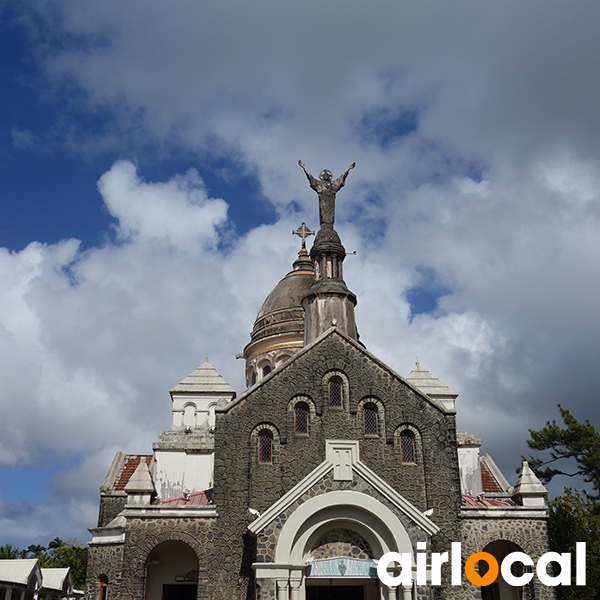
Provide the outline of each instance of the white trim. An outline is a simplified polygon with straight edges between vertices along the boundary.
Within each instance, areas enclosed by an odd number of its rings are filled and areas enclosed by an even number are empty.
[[[320,533],[325,525],[349,523],[351,528],[369,532],[377,541],[379,548],[374,548],[375,553],[379,550],[382,554],[392,551],[412,553],[412,543],[403,525],[392,511],[372,496],[357,491],[333,491],[312,498],[298,507],[286,521],[280,533],[274,558],[276,563],[303,564],[309,540]]]
[[[341,447],[351,449],[352,471],[361,476],[406,516],[428,534],[432,535],[440,531],[439,527],[424,515],[373,471],[359,460],[359,442],[355,440],[326,440],[326,460],[318,466],[308,475],[264,512],[261,516],[250,524],[247,528],[255,534],[263,529],[282,513],[286,511],[291,505],[329,472],[333,469],[333,455],[334,449]],[[328,492],[317,497],[332,499],[333,492]]]

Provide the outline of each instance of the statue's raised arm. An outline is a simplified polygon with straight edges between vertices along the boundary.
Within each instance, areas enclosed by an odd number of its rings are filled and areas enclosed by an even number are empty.
[[[312,174],[308,172],[302,160],[298,161],[299,166],[303,169],[306,175],[312,189],[313,189],[319,193],[318,186],[319,182]]]
[[[346,178],[347,178],[350,171],[354,168],[356,163],[354,161],[345,172],[334,182],[333,183],[335,187],[336,185],[336,192],[344,186]]]

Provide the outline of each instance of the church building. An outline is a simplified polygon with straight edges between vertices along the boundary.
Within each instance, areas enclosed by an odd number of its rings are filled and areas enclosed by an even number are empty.
[[[473,553],[484,551],[501,560],[510,552],[525,552],[535,561],[548,550],[546,490],[525,462],[513,487],[489,455],[480,455],[481,440],[456,429],[456,393],[419,364],[404,378],[367,350],[360,340],[354,313],[357,298],[344,282],[343,267],[346,251],[334,226],[335,198],[350,169],[335,181],[327,170],[317,180],[305,170],[311,186],[319,194],[320,226],[309,253],[305,241],[310,232],[304,223],[296,232],[303,244],[290,272],[275,286],[260,308],[247,346],[239,356],[245,361],[246,389],[237,394],[207,360],[171,390],[172,425],[158,436],[151,453],[140,455],[117,454],[101,489],[98,525],[92,528],[86,590],[87,600],[433,600],[550,600],[554,589],[543,585],[535,576],[523,587],[511,587],[500,574],[492,585],[477,588],[462,575],[462,585],[452,585],[449,563],[442,566],[440,582],[432,581],[431,553],[450,552],[452,542],[461,542],[463,563]],[[427,580],[387,588],[377,577],[377,561],[388,552],[409,553],[415,574],[418,560],[426,557]]]

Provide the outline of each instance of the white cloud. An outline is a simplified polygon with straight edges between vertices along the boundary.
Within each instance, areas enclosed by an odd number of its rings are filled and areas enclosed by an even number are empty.
[[[99,188],[115,224],[115,239],[83,253],[73,239],[51,246],[33,243],[20,253],[0,252],[1,362],[6,393],[2,401],[0,459],[10,464],[31,459],[46,447],[87,456],[79,470],[56,479],[76,496],[85,493],[71,482],[100,476],[100,463],[116,448],[142,452],[168,423],[168,389],[209,354],[211,361],[239,391],[243,369],[232,357],[244,347],[261,300],[288,269],[295,253],[288,232],[302,220],[315,227],[316,201],[296,163],[301,157],[313,173],[327,166],[337,175],[354,160],[358,162],[338,200],[338,227],[347,249],[359,252],[345,262],[346,281],[358,296],[357,319],[363,342],[402,374],[409,373],[415,358],[458,392],[459,425],[480,436],[510,477],[524,446],[527,427],[540,427],[560,400],[582,417],[598,418],[594,397],[598,356],[600,120],[597,29],[599,5],[593,2],[539,4],[514,0],[486,5],[474,1],[414,3],[305,2],[295,4],[149,1],[86,3],[34,1],[39,18],[54,21],[43,64],[57,95],[76,89],[67,119],[94,109],[112,114],[108,136],[71,127],[68,142],[76,149],[151,142],[167,153],[171,143],[196,151],[201,160],[225,157],[256,178],[280,219],[236,239],[223,200],[210,198],[194,170],[161,183],[143,181],[130,162],[118,162],[100,179]],[[425,272],[448,290],[434,313],[411,318],[406,292],[421,282]],[[415,119],[416,129],[398,137],[402,116]]]

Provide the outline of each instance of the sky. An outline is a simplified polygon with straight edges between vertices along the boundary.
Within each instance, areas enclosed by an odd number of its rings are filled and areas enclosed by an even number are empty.
[[[596,41],[600,7],[596,1],[517,0],[489,3],[473,0],[316,1],[154,0],[0,0],[0,542],[25,547],[59,537],[87,542],[97,521],[99,490],[116,451],[147,454],[160,431],[170,428],[170,389],[207,358],[239,394],[244,390],[243,363],[234,356],[243,350],[262,300],[291,267],[301,242],[290,233],[303,222],[318,227],[318,202],[297,162],[300,158],[314,175],[326,167],[336,176],[357,161],[337,199],[336,227],[350,255],[345,262],[345,281],[358,298],[356,316],[361,342],[404,377],[418,361],[457,392],[458,427],[483,439],[482,453],[490,452],[513,485],[529,432],[558,417],[557,403],[600,427],[597,378],[600,355],[600,47]]]

